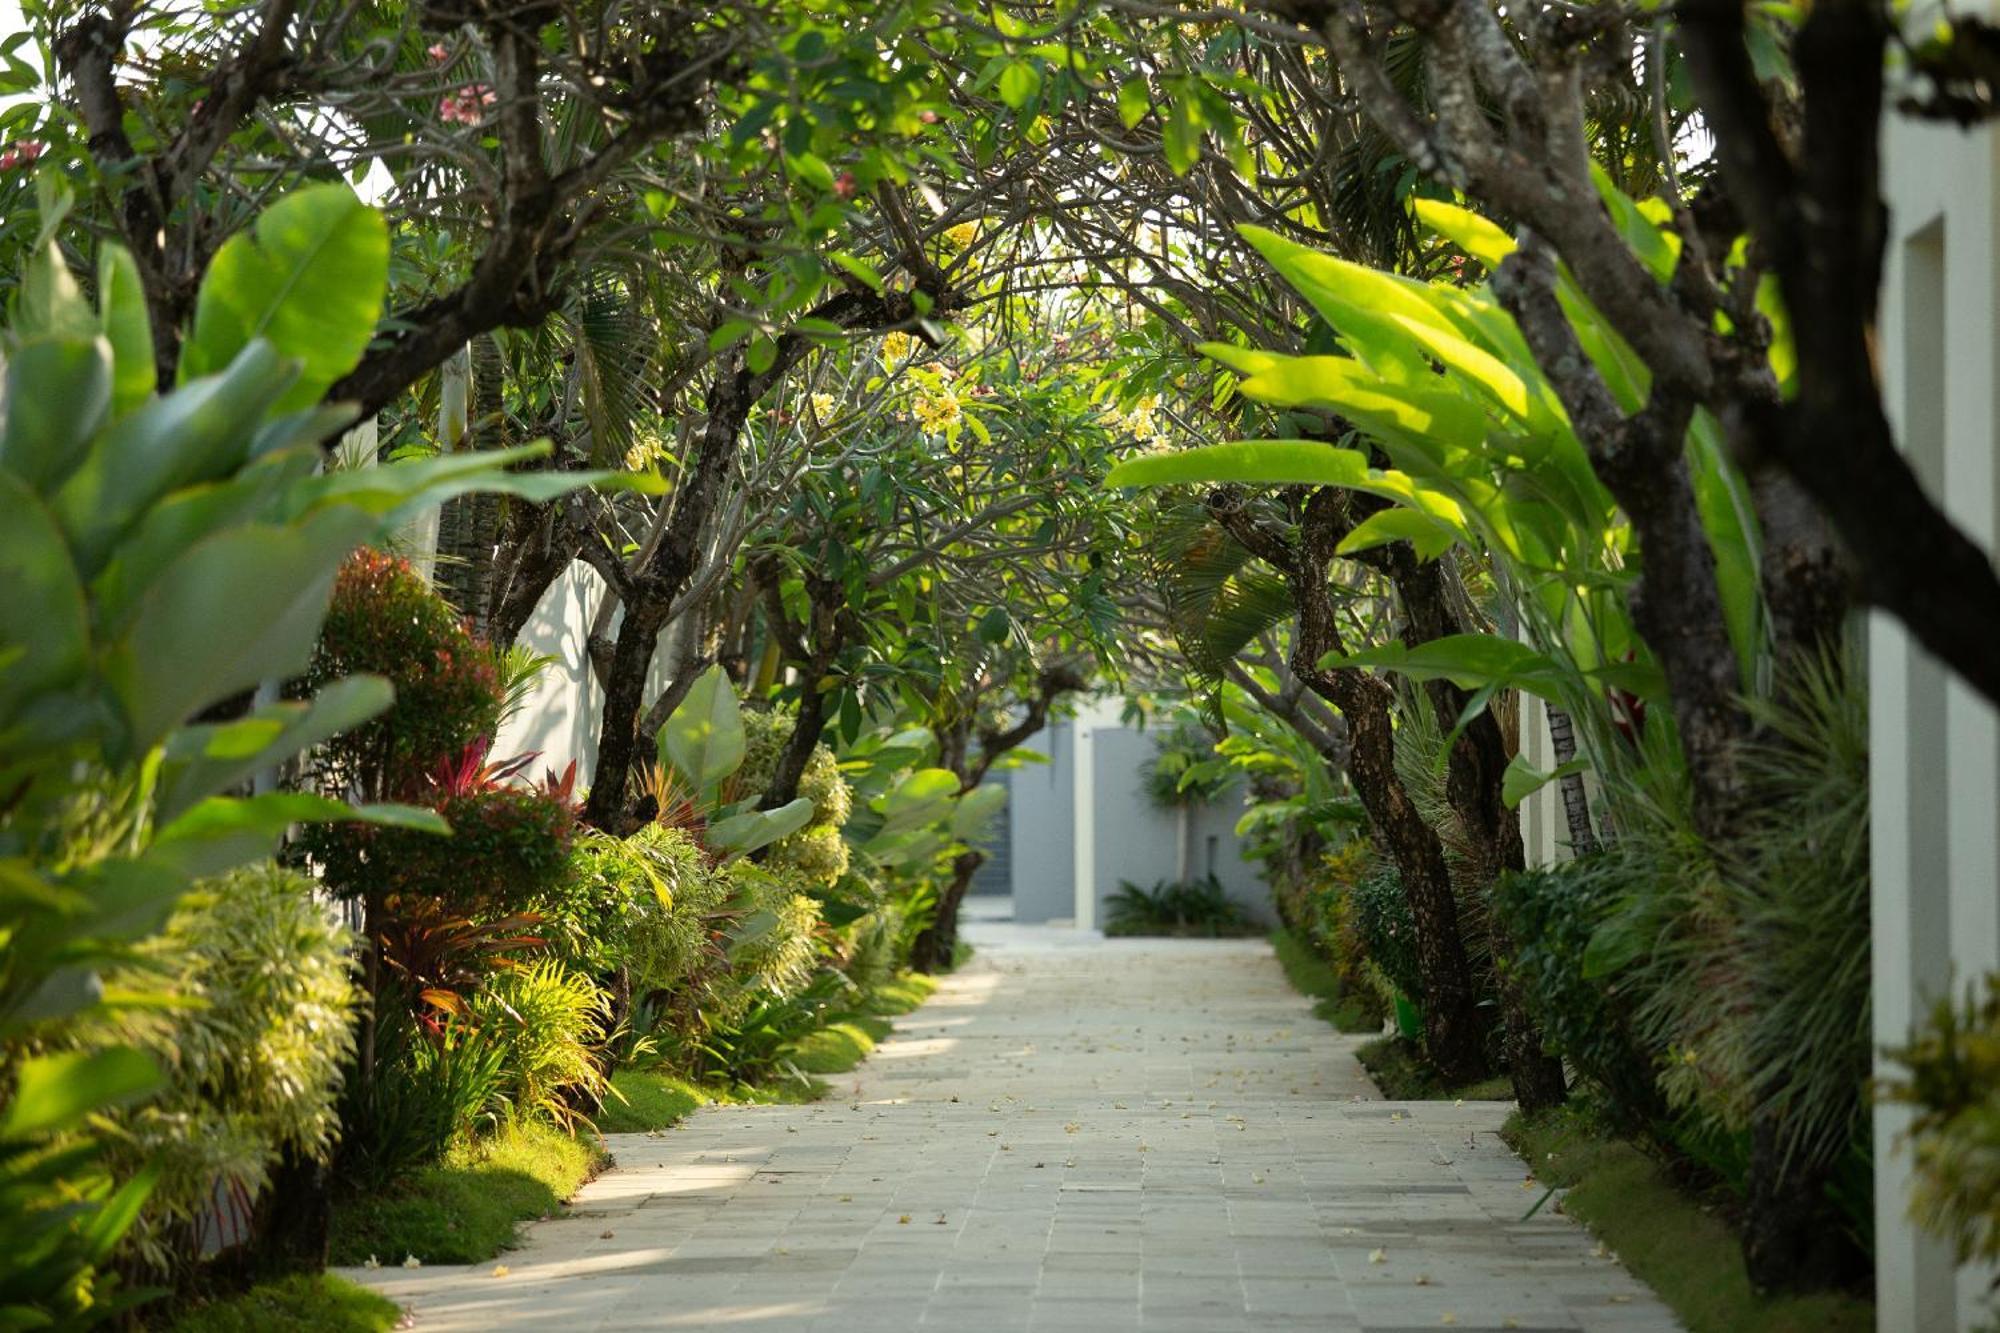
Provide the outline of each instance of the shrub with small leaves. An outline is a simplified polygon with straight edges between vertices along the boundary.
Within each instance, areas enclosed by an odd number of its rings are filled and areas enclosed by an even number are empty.
[[[325,753],[340,780],[356,782],[369,796],[406,795],[417,789],[436,761],[495,731],[505,702],[505,690],[494,652],[473,635],[462,619],[407,561],[364,548],[342,565],[305,685],[313,691],[350,674],[369,673],[387,677],[395,686],[395,705],[371,721],[328,742]]]
[[[1885,1100],[1913,1107],[1915,1114],[1905,1135],[1915,1167],[1909,1214],[1918,1222],[1953,1245],[1960,1261],[2000,1262],[2000,972],[1986,976],[1983,998],[1970,987],[1962,1004],[1942,999],[1904,1047],[1886,1053],[1904,1074],[1885,1082],[1880,1093]]]
[[[129,1240],[158,1268],[199,1257],[204,1239],[197,1224],[207,1214],[217,1186],[245,1205],[265,1187],[270,1169],[287,1153],[322,1162],[331,1155],[340,1129],[336,1108],[344,1065],[353,1055],[352,1021],[359,995],[353,975],[350,936],[315,898],[313,880],[266,863],[205,882],[176,909],[164,933],[142,945],[140,961],[119,986],[165,986],[175,1004],[128,1011],[115,1020],[123,1038],[150,1051],[168,1076],[164,1089],[139,1104],[109,1113],[118,1128],[116,1155],[154,1164],[162,1176]]]
[[[545,896],[568,873],[570,848],[577,830],[575,809],[557,798],[533,788],[500,786],[438,799],[434,807],[453,828],[449,837],[409,828],[351,823],[313,826],[301,840],[303,846],[323,868],[327,883],[350,895],[422,894],[434,897],[457,911],[480,916],[518,912]]]
[[[1351,889],[1357,926],[1369,960],[1396,990],[1409,1000],[1422,1003],[1421,976],[1417,957],[1415,925],[1401,879],[1393,864],[1382,863],[1355,882]]]
[[[838,826],[815,824],[775,843],[766,859],[767,867],[789,873],[805,884],[816,889],[829,889],[840,882],[849,869],[851,851]]]

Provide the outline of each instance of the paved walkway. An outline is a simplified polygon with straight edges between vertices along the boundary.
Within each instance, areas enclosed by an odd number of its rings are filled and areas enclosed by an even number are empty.
[[[587,1187],[562,1217],[531,1227],[503,1265],[348,1273],[413,1309],[418,1330],[834,1330],[857,1333],[918,1329],[1209,1332],[1495,1328],[1638,1331],[1677,1327],[1662,1305],[1579,1228],[1550,1209],[1519,1220],[1541,1193],[1496,1135],[1505,1105],[1379,1102],[1350,1053],[1357,1039],[1333,1033],[1285,983],[1264,942],[1109,941],[1057,929],[982,923],[971,931],[979,953],[825,1102],[809,1106],[709,1108],[664,1134],[611,1136],[617,1167]]]

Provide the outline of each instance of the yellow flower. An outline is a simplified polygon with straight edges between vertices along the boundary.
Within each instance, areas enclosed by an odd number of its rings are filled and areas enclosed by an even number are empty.
[[[913,413],[920,427],[928,433],[939,433],[961,421],[962,413],[957,397],[947,393],[919,395],[913,405]]]
[[[836,403],[833,395],[822,392],[816,392],[811,395],[811,402],[813,413],[819,421],[824,422],[833,417],[836,407]]]
[[[949,228],[944,232],[944,236],[954,250],[964,251],[972,244],[977,234],[977,225],[972,222],[965,222]]]
[[[886,334],[882,341],[882,354],[885,361],[891,363],[903,360],[911,355],[915,347],[915,340],[908,332],[897,330]]]

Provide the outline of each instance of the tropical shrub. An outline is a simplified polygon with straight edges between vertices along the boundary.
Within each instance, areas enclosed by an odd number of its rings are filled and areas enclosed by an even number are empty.
[[[1622,861],[1614,854],[1567,861],[1548,868],[1505,875],[1495,886],[1491,908],[1503,919],[1517,947],[1509,965],[1543,1034],[1546,1047],[1596,1088],[1610,1117],[1626,1131],[1658,1132],[1666,1106],[1655,1080],[1655,1057],[1635,1031],[1631,999],[1614,979],[1594,974],[1589,943],[1600,924],[1630,887]]]
[[[323,870],[327,883],[345,896],[381,898],[391,895],[431,896],[456,913],[478,917],[516,914],[551,893],[569,871],[569,856],[576,829],[575,809],[545,792],[525,787],[494,786],[455,794],[432,793],[433,808],[453,829],[449,839],[412,829],[331,827],[308,833],[300,842]]]
[[[501,1093],[516,1116],[536,1116],[564,1126],[574,1123],[577,1104],[595,1105],[608,1082],[593,1050],[604,1039],[610,997],[588,977],[565,968],[559,960],[543,959],[529,965],[502,971],[480,992],[471,1009],[482,1036],[493,1042],[501,1053]]]
[[[1905,1046],[1887,1053],[1902,1070],[1882,1085],[1883,1099],[1913,1108],[1914,1115],[1904,1135],[1913,1159],[1914,1178],[1909,1207],[1912,1218],[1953,1245],[1960,1263],[1976,1260],[1989,1265],[2000,1259],[2000,972],[1985,977],[1983,997],[1970,985],[1961,1004],[1941,998]]]
[[[1353,901],[1355,923],[1369,962],[1393,991],[1411,1002],[1421,1005],[1423,994],[1417,958],[1415,932],[1406,895],[1396,868],[1385,860],[1359,879],[1349,891]]]
[[[813,976],[820,954],[815,933],[820,923],[818,903],[789,879],[747,862],[734,863],[727,871],[735,893],[731,906],[737,915],[727,948],[735,986],[747,998],[760,993],[783,997],[798,991]],[[725,1008],[736,1007],[726,995],[721,1001]]]
[[[340,1183],[352,1190],[374,1190],[442,1157],[451,1146],[499,1123],[505,1118],[506,1051],[495,1035],[464,1019],[446,1017],[427,1028],[414,1016],[415,1000],[392,991],[377,1001],[381,1006],[373,1029],[374,1055],[371,1078],[347,1080],[339,1109],[343,1132],[337,1161]]]
[[[172,1005],[135,1011],[111,1025],[119,1036],[151,1054],[165,1073],[165,1086],[139,1103],[108,1114],[117,1131],[111,1159],[127,1171],[151,1162],[159,1181],[142,1215],[136,1239],[155,1268],[196,1259],[215,1238],[200,1229],[219,1187],[246,1217],[281,1156],[325,1163],[338,1140],[337,1103],[344,1065],[353,1053],[352,1019],[359,997],[352,974],[351,937],[314,899],[312,880],[266,862],[205,881],[177,907],[164,932],[141,947],[139,962],[116,982],[121,988],[165,990]]]
[[[1107,936],[1165,935],[1211,937],[1246,934],[1255,930],[1241,905],[1231,899],[1218,879],[1211,875],[1198,880],[1176,883],[1161,882],[1150,891],[1123,880],[1118,891],[1107,899],[1104,932]]]
[[[367,548],[356,553],[340,567],[329,611],[303,683],[308,689],[363,671],[386,678],[395,686],[395,703],[380,716],[327,743],[324,756],[333,772],[367,792],[412,795],[437,764],[497,729],[507,696],[496,655],[473,635],[466,623],[406,560]]]
[[[626,877],[624,891],[636,908],[628,922],[630,966],[634,995],[687,988],[726,961],[710,940],[732,896],[732,883],[708,864],[700,848],[684,830],[650,824],[622,841],[621,853],[596,863]]]
[[[306,670],[340,563],[452,492],[491,487],[545,497],[598,478],[501,473],[533,450],[325,473],[320,442],[347,424],[349,413],[313,404],[366,348],[387,278],[387,234],[381,219],[340,185],[297,190],[222,248],[183,337],[183,382],[156,396],[152,330],[130,254],[102,246],[93,309],[53,243],[39,242],[7,335],[0,449],[0,739],[0,998],[0,1322],[22,1327],[114,1317],[119,1301],[99,1269],[160,1177],[151,1162],[120,1181],[85,1118],[157,1091],[165,1080],[155,1061],[129,1043],[65,1050],[102,996],[101,976],[161,929],[192,882],[268,856],[287,827],[337,818],[442,824],[429,814],[282,792],[223,795],[379,713],[392,701],[389,684],[373,677],[325,678],[312,698],[254,706],[252,689]],[[330,281],[349,296],[336,308],[314,309]]]
[[[1226,791],[1232,776],[1227,767],[1214,762],[1215,740],[1200,724],[1182,717],[1166,732],[1154,738],[1155,754],[1141,766],[1141,785],[1154,805],[1170,808],[1212,800]]]

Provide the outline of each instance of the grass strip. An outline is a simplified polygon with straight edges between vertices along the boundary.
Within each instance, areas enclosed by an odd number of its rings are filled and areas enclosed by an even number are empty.
[[[1379,1005],[1373,999],[1348,992],[1329,963],[1294,932],[1284,927],[1279,927],[1270,932],[1270,939],[1281,967],[1295,990],[1314,999],[1313,1013],[1343,1033],[1358,1034],[1380,1032],[1383,1020]]]
[[[1510,1081],[1502,1074],[1464,1084],[1453,1085],[1444,1080],[1421,1057],[1416,1045],[1401,1037],[1385,1036],[1356,1048],[1356,1055],[1386,1100],[1511,1100],[1514,1094]]]
[[[335,1274],[297,1274],[258,1285],[238,1295],[184,1310],[170,1326],[174,1333],[377,1333],[397,1327],[403,1312],[393,1301]]]
[[[1515,1112],[1502,1134],[1527,1163],[1541,1185],[1564,1188],[1560,1209],[1588,1227],[1630,1270],[1649,1284],[1693,1333],[1869,1333],[1876,1327],[1873,1303],[1843,1292],[1766,1298],[1753,1292],[1743,1262],[1739,1239],[1723,1217],[1677,1186],[1660,1163],[1628,1142],[1609,1136],[1585,1114],[1569,1107],[1529,1116]],[[1538,1189],[1526,1197],[1531,1201],[1542,1196]]]
[[[346,1198],[335,1203],[330,1254],[335,1265],[360,1264],[373,1257],[385,1264],[401,1263],[408,1255],[426,1263],[473,1263],[490,1259],[514,1243],[518,1223],[551,1215],[606,1161],[592,1134],[580,1139],[537,1121],[511,1125],[493,1136],[453,1149],[442,1163],[422,1169],[378,1196]]]

